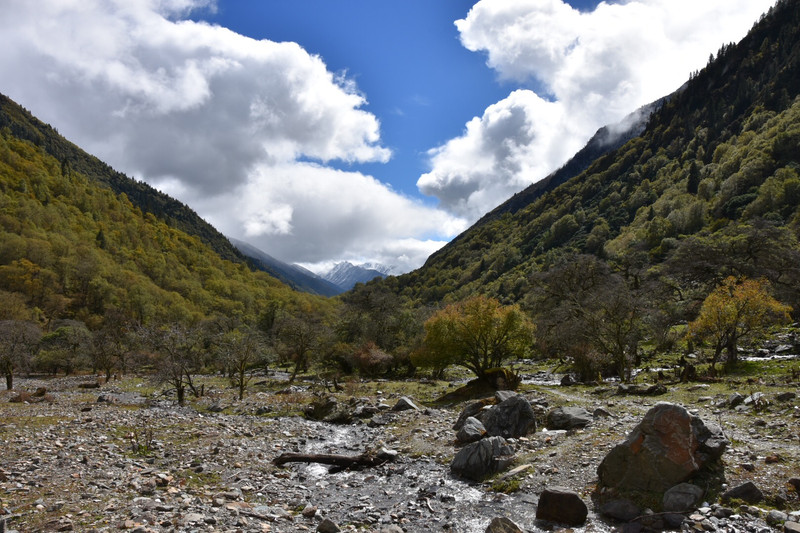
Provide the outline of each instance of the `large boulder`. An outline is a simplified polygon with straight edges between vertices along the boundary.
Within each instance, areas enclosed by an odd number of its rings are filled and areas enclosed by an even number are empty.
[[[578,407],[558,407],[549,411],[546,416],[546,426],[548,430],[568,430],[586,427],[593,419],[592,414],[585,409]]]
[[[496,436],[486,438],[466,446],[457,453],[452,462],[450,468],[452,473],[458,476],[475,481],[480,481],[506,468],[513,461],[514,451],[512,446],[508,444],[504,438]]]
[[[578,494],[565,488],[559,487],[549,487],[544,490],[540,496],[537,508],[536,517],[539,520],[544,520],[572,526],[578,526],[584,523],[588,515],[588,508]]]
[[[488,435],[509,438],[516,438],[524,436],[531,432],[536,430],[536,418],[535,413],[529,402],[523,396],[514,395],[489,408],[481,410],[475,416],[484,426]]]
[[[668,489],[689,480],[701,471],[709,471],[719,465],[719,459],[729,443],[718,426],[705,424],[702,420],[690,414],[684,407],[662,401],[649,410],[641,421],[624,440],[616,445],[602,461],[597,470],[601,488],[612,488],[619,492],[646,493],[650,496],[657,496],[659,501]]]

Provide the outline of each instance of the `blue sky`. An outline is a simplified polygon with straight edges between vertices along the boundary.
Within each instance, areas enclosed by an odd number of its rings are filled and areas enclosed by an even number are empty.
[[[394,152],[392,159],[386,163],[371,163],[350,165],[333,162],[334,166],[345,169],[356,168],[390,183],[397,191],[420,197],[416,183],[420,175],[430,169],[425,153],[461,133],[467,120],[483,112],[485,108],[507,96],[512,90],[535,84],[502,79],[486,65],[485,55],[468,51],[461,45],[454,21],[465,18],[475,0],[411,0],[393,1],[357,0],[275,0],[261,1],[233,0],[218,2],[216,13],[198,12],[199,18],[254,38],[297,42],[310,53],[320,55],[330,70],[346,73],[366,96],[369,104],[364,107],[380,118],[383,143]],[[599,1],[568,1],[568,5],[583,11],[592,10]],[[420,196],[429,202],[435,202],[435,198]]]
[[[126,174],[145,181],[184,202],[228,236],[245,241],[278,258],[319,271],[339,261],[384,263],[404,272],[420,266],[429,255],[510,196],[558,168],[603,125],[615,123],[639,107],[675,90],[724,43],[738,41],[775,0],[628,0],[602,3],[555,0],[190,0],[2,0],[0,14],[0,90],[55,127],[69,139]]]

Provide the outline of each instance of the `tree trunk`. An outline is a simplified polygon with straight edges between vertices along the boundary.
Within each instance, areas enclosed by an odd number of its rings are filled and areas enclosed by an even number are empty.
[[[379,466],[387,462],[391,461],[396,457],[396,453],[386,452],[382,452],[374,453],[366,452],[356,456],[350,456],[334,454],[314,454],[292,453],[284,453],[273,459],[273,463],[277,466],[281,466],[289,462],[315,463],[331,465],[343,469],[358,467],[372,467]]]
[[[176,386],[176,390],[177,398],[178,405],[183,406],[185,402],[185,387],[182,385],[178,385],[180,386]]]
[[[13,373],[10,372],[5,374],[7,390],[12,390],[13,388]]]
[[[737,339],[733,336],[726,346],[727,358],[727,366],[731,367],[735,365],[738,361]]]

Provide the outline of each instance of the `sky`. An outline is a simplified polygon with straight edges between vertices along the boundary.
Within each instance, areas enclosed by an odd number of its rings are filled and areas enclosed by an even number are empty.
[[[676,90],[725,43],[739,41],[774,0],[454,0],[1,0],[0,13],[0,90],[72,141],[124,173],[148,183],[186,203],[227,236],[243,240],[277,258],[320,271],[338,261],[377,262],[404,272],[421,266],[427,257],[506,199],[561,166],[603,125],[616,123],[638,108]]]

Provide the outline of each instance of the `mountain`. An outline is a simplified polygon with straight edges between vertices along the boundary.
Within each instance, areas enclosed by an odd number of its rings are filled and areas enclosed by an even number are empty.
[[[332,309],[327,299],[299,293],[265,273],[251,270],[230,243],[183,204],[120,174],[66,140],[6,97],[0,98],[0,284],[0,320],[34,320],[46,328],[63,319],[81,321],[94,330],[110,321],[131,323],[156,326],[178,322],[195,323],[216,317],[269,325],[278,307],[291,311],[299,308]]]
[[[726,272],[768,277],[789,292],[787,271],[771,272],[779,262],[786,269],[791,262],[768,260],[754,251],[767,233],[788,253],[797,251],[796,239],[800,225],[800,194],[794,191],[800,184],[800,39],[800,0],[779,0],[740,43],[723,45],[716,56],[654,111],[641,133],[597,157],[577,173],[568,167],[508,200],[435,254],[418,270],[380,283],[417,305],[459,300],[475,294],[488,294],[508,303],[524,301],[534,287],[536,276],[578,253],[594,256],[636,284],[648,277],[669,276],[676,284],[680,262],[715,259],[704,274],[712,278]],[[684,299],[689,288],[703,285],[686,277],[686,285],[676,286]],[[587,145],[587,159],[593,157]]]
[[[652,114],[659,109],[669,97],[665,97],[644,106],[631,113],[616,124],[604,126],[597,130],[584,147],[573,156],[560,168],[541,180],[532,184],[482,217],[473,227],[477,226],[500,217],[506,213],[514,213],[528,205],[546,192],[553,189],[579,174],[588,168],[592,162],[609,152],[617,149],[632,139],[643,133]]]
[[[341,287],[297,265],[285,263],[242,241],[231,239],[231,241],[241,253],[249,259],[255,268],[266,272],[290,286],[296,290],[328,297],[334,296],[344,292]]]
[[[7,128],[12,136],[29,142],[43,150],[57,161],[63,173],[77,172],[98,183],[105,185],[118,194],[125,194],[132,204],[145,213],[151,213],[172,227],[198,237],[223,258],[236,262],[241,262],[245,259],[222,234],[195,213],[191,208],[145,183],[131,178],[117,171],[64,138],[52,127],[36,118],[28,111],[4,95],[0,94],[0,129]]]
[[[324,279],[337,286],[344,292],[351,290],[357,283],[366,283],[377,278],[385,278],[392,269],[379,265],[370,264],[360,265],[355,265],[349,262],[339,262],[332,269],[323,275]]]

